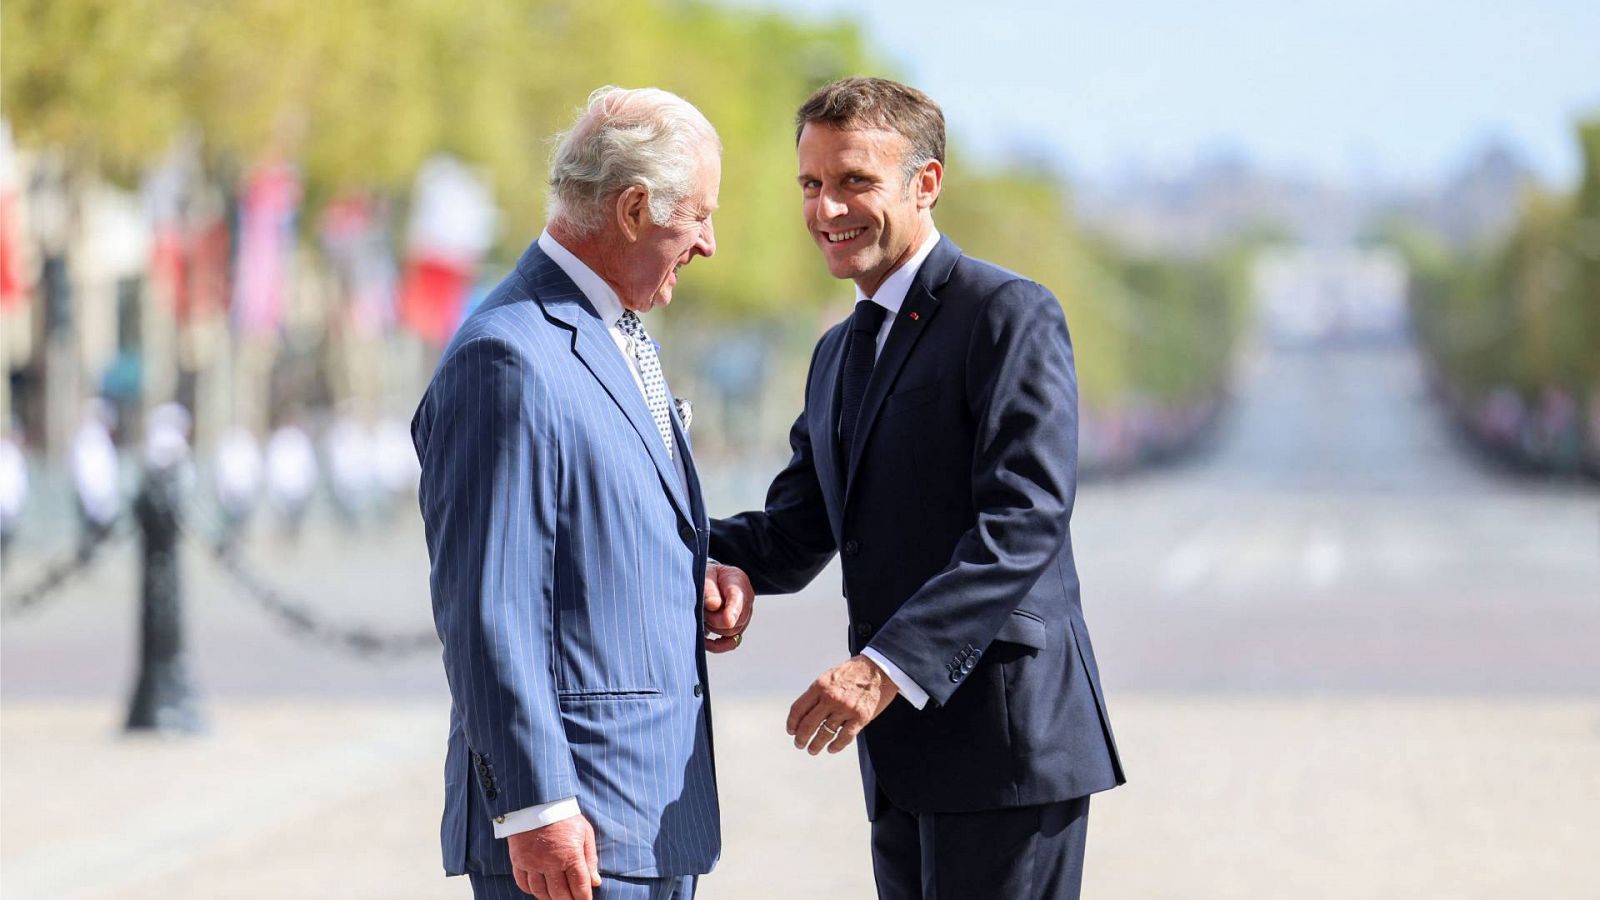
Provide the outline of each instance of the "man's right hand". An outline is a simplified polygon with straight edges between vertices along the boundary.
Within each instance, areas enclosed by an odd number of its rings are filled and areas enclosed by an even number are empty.
[[[542,900],[592,900],[594,888],[601,884],[594,830],[585,816],[579,814],[536,829],[511,835],[507,839],[515,882],[521,890]]]
[[[741,642],[743,633],[749,625],[754,605],[754,591],[746,573],[736,567],[709,561],[706,572],[703,597],[705,626],[709,633],[705,640],[705,648],[711,653],[723,653],[737,648]]]

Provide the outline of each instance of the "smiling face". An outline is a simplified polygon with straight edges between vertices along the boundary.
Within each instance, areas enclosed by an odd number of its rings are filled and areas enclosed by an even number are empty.
[[[656,224],[649,215],[648,200],[640,189],[631,189],[618,201],[623,232],[630,237],[621,252],[622,258],[613,270],[619,273],[615,278],[608,278],[625,308],[642,313],[670,303],[677,280],[677,271],[698,256],[712,257],[716,249],[712,217],[717,207],[720,182],[720,158],[716,151],[708,147],[703,154],[693,189],[672,212],[664,224]]]
[[[816,122],[806,124],[796,144],[806,226],[834,277],[853,280],[868,297],[873,295],[886,277],[913,255],[934,228],[930,210],[939,193],[943,166],[930,159],[907,181],[903,165],[910,144],[901,134],[886,130],[844,130]]]

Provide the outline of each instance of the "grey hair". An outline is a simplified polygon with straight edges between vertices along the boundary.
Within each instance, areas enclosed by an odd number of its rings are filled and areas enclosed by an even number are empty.
[[[657,225],[665,224],[672,212],[692,191],[703,148],[708,146],[720,153],[721,142],[714,128],[701,112],[681,97],[657,88],[629,89],[607,86],[594,90],[570,130],[558,135],[549,173],[549,220],[561,222],[583,237],[594,233],[607,221],[607,201],[634,184],[647,190],[651,218]]]

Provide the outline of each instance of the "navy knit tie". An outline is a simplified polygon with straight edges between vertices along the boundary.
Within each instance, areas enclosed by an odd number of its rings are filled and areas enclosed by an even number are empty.
[[[875,363],[877,335],[887,313],[885,308],[869,300],[864,300],[856,304],[852,317],[842,376],[839,428],[841,459],[848,464],[864,396]]]

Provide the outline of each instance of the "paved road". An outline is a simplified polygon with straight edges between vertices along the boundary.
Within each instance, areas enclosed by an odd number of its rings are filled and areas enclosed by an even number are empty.
[[[1600,644],[1600,493],[1593,486],[1520,480],[1486,468],[1456,444],[1428,406],[1414,361],[1405,348],[1265,353],[1250,358],[1239,381],[1240,403],[1211,449],[1188,463],[1121,481],[1082,488],[1073,523],[1089,621],[1112,690],[1324,690],[1587,694],[1600,693],[1600,670],[1587,652]],[[432,697],[443,689],[434,658],[376,665],[344,658],[289,638],[198,550],[189,559],[195,669],[207,692],[222,696]],[[296,546],[264,533],[251,545],[250,557],[273,581],[335,621],[378,624],[401,634],[429,628],[425,562],[419,523],[405,517],[383,530],[351,533],[325,523]],[[4,697],[101,697],[121,691],[133,664],[133,552],[125,546],[49,607],[7,624],[3,644]],[[758,622],[742,652],[716,661],[721,694],[795,694],[823,663],[843,652],[844,620],[837,571],[828,571],[800,596],[762,599]],[[765,466],[722,477],[712,507],[728,512],[759,500]],[[19,559],[9,577],[24,578],[34,560]]]
[[[1600,879],[1578,836],[1600,833],[1600,664],[1600,493],[1590,485],[1532,482],[1487,469],[1456,445],[1427,404],[1414,359],[1401,347],[1258,352],[1242,368],[1236,408],[1208,451],[1179,466],[1081,489],[1074,521],[1087,610],[1134,783],[1096,802],[1089,896],[1508,896],[1593,896]],[[216,737],[194,744],[130,745],[110,738],[133,668],[133,560],[123,548],[47,608],[6,622],[0,644],[1,887],[5,896],[306,896],[305,884],[341,883],[340,896],[461,896],[460,887],[433,883],[432,828],[443,678],[432,658],[380,664],[352,660],[288,637],[198,553],[189,560],[194,668],[216,723]],[[849,759],[805,760],[782,747],[783,710],[810,678],[845,651],[836,571],[797,597],[764,598],[746,646],[713,665],[729,854],[707,897],[866,896],[863,824]],[[296,547],[263,536],[250,555],[279,584],[334,618],[408,632],[428,627],[422,542],[416,523],[357,533],[319,525]],[[760,498],[761,479],[741,470],[718,478],[712,508],[727,511]],[[22,555],[5,578],[24,580],[38,556]],[[347,866],[328,848],[348,844],[363,848]],[[75,866],[73,860],[110,853],[115,866]],[[139,835],[172,835],[158,854]],[[116,815],[83,816],[105,798]]]

